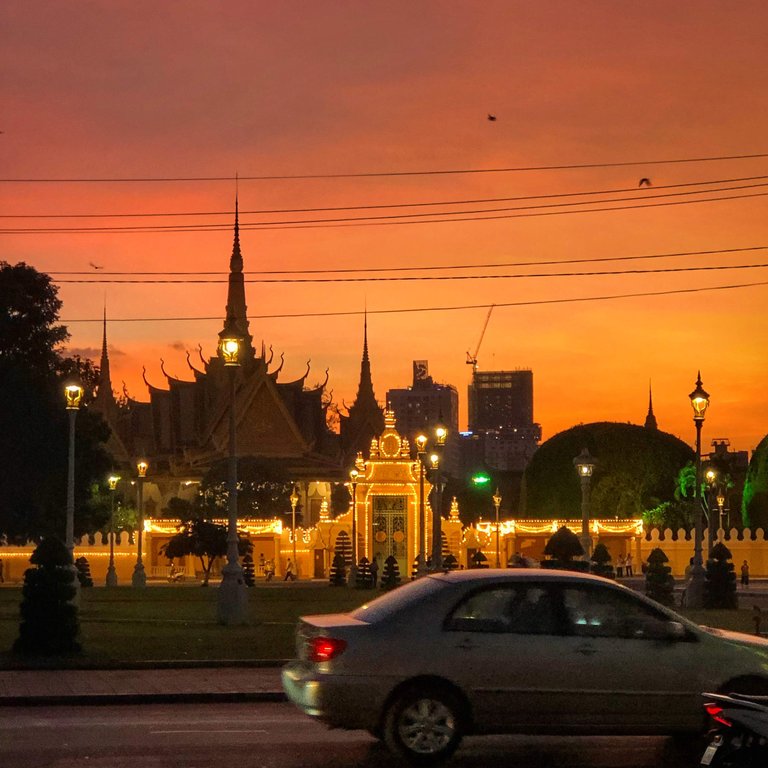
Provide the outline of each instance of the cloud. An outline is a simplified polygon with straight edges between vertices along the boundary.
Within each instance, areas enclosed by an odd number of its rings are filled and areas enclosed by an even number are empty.
[[[78,357],[95,361],[99,361],[101,356],[101,348],[91,347],[73,347],[69,348],[65,348],[65,355],[72,357]],[[109,358],[125,356],[125,352],[115,347],[108,347]]]
[[[181,341],[175,341],[169,345],[170,348],[176,351],[186,352],[188,345]]]

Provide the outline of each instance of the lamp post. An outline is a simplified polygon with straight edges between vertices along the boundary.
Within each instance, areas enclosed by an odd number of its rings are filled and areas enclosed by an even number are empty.
[[[70,554],[70,567],[74,577],[74,586],[76,591],[75,602],[78,601],[79,580],[74,562],[74,529],[75,469],[75,426],[76,418],[82,399],[83,389],[77,382],[66,385],[64,391],[69,420],[67,494],[65,532],[65,538],[66,546]]]
[[[423,434],[419,434],[415,439],[417,450],[417,457],[419,469],[419,492],[418,547],[416,573],[418,577],[425,575],[427,571],[426,566],[426,522],[424,489],[426,450],[426,446],[428,438]]]
[[[580,538],[582,547],[584,551],[584,558],[587,562],[590,560],[592,549],[592,542],[589,529],[591,477],[592,477],[595,465],[595,459],[590,454],[585,446],[579,455],[573,461],[580,479],[581,487],[581,505],[582,525]]]
[[[75,491],[74,487],[75,479],[75,426],[76,418],[82,399],[83,389],[79,384],[71,383],[65,386],[65,398],[69,419],[68,470],[66,516],[66,527],[65,534],[66,546],[72,557],[72,563],[74,568],[74,505]]]
[[[137,559],[132,576],[132,586],[136,588],[144,588],[146,585],[146,575],[143,560],[143,554],[142,550],[143,542],[144,517],[143,488],[148,467],[147,461],[142,460],[137,461],[137,472],[138,476],[137,485],[138,528],[137,549]]]
[[[356,586],[357,572],[357,549],[356,502],[356,490],[359,473],[357,469],[353,468],[350,472],[350,479],[352,490],[352,563],[350,569],[348,583],[352,587]]]
[[[442,570],[442,530],[441,526],[442,518],[441,514],[443,483],[442,472],[442,459],[448,431],[443,425],[439,424],[435,429],[436,443],[436,449],[430,458],[434,474],[434,499],[432,521],[432,571]]]
[[[292,525],[292,548],[294,573],[298,575],[298,570],[296,556],[296,509],[299,499],[294,485],[290,496],[291,512],[292,517],[291,521]]]
[[[717,478],[717,472],[710,467],[705,473],[705,479],[707,486],[707,497],[706,501],[708,530],[708,556],[711,556],[711,554],[716,536],[716,532],[714,516],[714,491]]]
[[[114,540],[115,536],[114,527],[114,517],[115,495],[116,490],[120,477],[112,474],[108,479],[108,486],[110,491],[111,501],[110,524],[109,538],[110,542],[110,550],[109,563],[106,576],[106,587],[117,587],[118,580],[114,562]]]
[[[694,555],[690,581],[686,589],[686,605],[690,608],[703,608],[705,575],[702,558],[703,530],[701,496],[701,432],[704,419],[709,403],[709,395],[702,387],[701,375],[699,370],[694,391],[689,396],[694,413],[694,422],[696,430],[696,465],[694,495],[694,513],[695,517],[694,540]]]
[[[495,535],[496,543],[495,554],[496,555],[495,562],[495,567],[500,569],[500,532],[499,528],[500,524],[500,507],[502,499],[498,487],[493,497],[493,501],[495,508],[495,522],[496,526]]]
[[[247,593],[242,566],[239,561],[239,542],[237,528],[238,498],[238,484],[236,441],[236,373],[240,363],[241,339],[237,334],[225,333],[219,340],[219,354],[228,373],[229,379],[229,434],[228,457],[228,484],[227,562],[222,569],[222,579],[218,594],[218,619],[220,624],[231,625],[245,623],[247,612]]]
[[[725,531],[724,527],[723,518],[723,512],[724,508],[725,498],[724,494],[720,491],[716,499],[719,511],[719,529]]]

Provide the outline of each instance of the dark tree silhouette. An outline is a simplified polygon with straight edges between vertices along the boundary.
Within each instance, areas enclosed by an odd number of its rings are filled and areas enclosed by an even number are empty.
[[[63,542],[55,537],[49,537],[42,540],[29,558],[34,567],[26,570],[20,608],[21,619],[18,638],[13,647],[14,652],[25,655],[71,655],[79,652],[81,648],[77,638],[79,633],[78,608],[73,602],[76,594],[75,573],[71,556]]]
[[[738,609],[738,603],[736,577],[734,565],[731,561],[732,555],[730,550],[720,541],[713,548],[710,557],[707,561],[706,566],[703,606],[708,609]]]
[[[247,587],[254,587],[256,582],[255,575],[255,568],[253,558],[249,551],[249,553],[245,554],[242,560],[242,564],[244,575],[244,581]]]
[[[381,585],[383,590],[390,590],[400,585],[401,579],[398,562],[394,556],[390,555],[384,560],[384,566],[381,578]]]
[[[346,586],[347,581],[346,576],[346,566],[344,557],[342,553],[336,552],[333,559],[330,570],[329,577],[330,586]]]
[[[81,587],[86,588],[94,587],[94,583],[90,571],[90,566],[88,560],[84,557],[78,557],[75,561],[75,566],[77,573],[77,577]]]
[[[359,561],[357,569],[356,588],[361,589],[368,589],[372,588],[372,576],[370,568],[370,562],[367,557],[363,556]]]
[[[674,604],[674,579],[670,568],[667,564],[669,559],[661,548],[657,547],[651,551],[648,557],[648,565],[646,570],[645,589],[646,595],[660,603],[670,606]]]
[[[588,563],[581,561],[575,561],[574,558],[581,557],[585,554],[578,537],[567,526],[561,526],[550,538],[544,548],[544,554],[548,555],[551,559],[542,563],[543,567],[571,570],[588,570]]]
[[[604,543],[600,542],[595,547],[591,559],[592,566],[591,567],[592,573],[609,578],[615,578],[615,571],[611,563],[611,555]]]
[[[473,569],[485,569],[489,568],[487,557],[481,550],[477,550],[471,557],[469,567]]]

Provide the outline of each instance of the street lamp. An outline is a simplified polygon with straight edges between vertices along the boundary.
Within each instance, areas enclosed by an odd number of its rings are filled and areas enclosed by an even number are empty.
[[[106,587],[117,587],[118,580],[114,562],[114,540],[115,536],[114,527],[114,517],[115,495],[116,490],[120,477],[112,474],[108,479],[108,486],[110,491],[111,501],[110,526],[109,536],[110,544],[110,550],[109,563],[106,576]]]
[[[496,549],[495,554],[496,556],[495,567],[500,569],[500,532],[499,528],[500,524],[500,507],[502,499],[497,486],[496,492],[493,497],[493,502],[495,507],[496,529],[495,533],[496,543]]]
[[[702,558],[703,529],[702,518],[701,489],[701,431],[707,408],[709,404],[709,395],[702,387],[701,375],[699,370],[694,391],[689,396],[694,413],[693,417],[696,430],[696,465],[694,495],[694,510],[695,518],[694,541],[694,555],[690,581],[686,590],[686,606],[692,608],[703,608],[705,575]]]
[[[296,509],[299,499],[299,498],[296,492],[295,486],[292,487],[292,492],[289,498],[291,506],[292,524],[292,543],[293,563],[294,573],[298,575],[298,570],[296,556]]]
[[[430,459],[431,464],[434,471],[433,491],[434,497],[432,523],[432,569],[436,571],[442,569],[442,530],[441,526],[442,520],[441,512],[443,484],[442,471],[442,458],[448,431],[442,424],[438,424],[435,429],[436,443],[436,448]]]
[[[74,563],[74,501],[75,495],[74,491],[75,471],[75,426],[76,418],[81,402],[83,394],[83,388],[78,384],[73,383],[65,386],[65,393],[66,407],[69,417],[69,440],[68,463],[67,501],[66,512],[66,530],[65,534],[66,544]]]
[[[74,576],[74,586],[76,590],[80,587],[74,560],[74,519],[75,479],[75,421],[81,402],[83,394],[83,389],[77,382],[66,385],[64,390],[66,405],[69,417],[69,429],[67,491],[65,534],[66,546],[70,554],[70,567]]]
[[[719,492],[716,499],[719,511],[719,529],[724,531],[723,516],[723,512],[724,508],[725,498],[724,494],[721,492]]]
[[[354,468],[349,472],[352,490],[352,563],[350,569],[348,582],[349,586],[356,586],[357,572],[357,537],[356,514],[356,491],[359,472]]]
[[[707,485],[707,497],[706,502],[708,530],[708,556],[710,556],[713,548],[716,535],[713,504],[715,484],[717,479],[717,472],[710,467],[705,473],[704,477]]]
[[[247,612],[247,591],[242,567],[239,561],[239,542],[237,528],[238,498],[238,484],[236,441],[236,374],[239,366],[242,341],[238,334],[226,333],[219,338],[219,354],[229,374],[229,435],[228,458],[228,480],[227,485],[228,497],[227,562],[222,569],[222,579],[218,594],[218,619],[220,624],[231,625],[245,623]]]
[[[136,588],[144,588],[146,585],[146,575],[142,557],[143,555],[142,549],[143,541],[144,517],[143,488],[146,476],[148,465],[144,459],[137,462],[137,472],[138,476],[137,489],[138,525],[137,559],[132,576],[132,586]]]
[[[428,438],[423,434],[419,434],[415,439],[417,450],[417,457],[419,468],[419,517],[417,565],[416,570],[417,578],[426,574],[426,520],[424,490],[424,484],[426,453],[426,446]]]
[[[595,465],[595,459],[590,454],[585,446],[579,455],[572,462],[576,468],[581,484],[581,503],[582,525],[580,538],[582,547],[584,551],[584,558],[588,563],[591,557],[592,545],[589,529],[590,502],[591,479]]]

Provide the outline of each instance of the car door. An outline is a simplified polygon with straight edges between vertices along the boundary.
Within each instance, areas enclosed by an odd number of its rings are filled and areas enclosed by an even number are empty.
[[[476,727],[479,731],[496,732],[523,730],[545,730],[571,711],[573,703],[559,660],[563,652],[563,643],[569,642],[552,588],[546,584],[527,581],[512,584],[484,586],[472,592],[456,605],[445,621],[440,646],[434,650],[446,674],[458,683],[469,697]]]
[[[701,725],[701,707],[700,700],[702,671],[697,649],[699,643],[695,636],[682,630],[680,636],[673,636],[668,616],[627,591],[612,586],[574,582],[561,587],[568,634],[561,647],[562,657],[557,661],[574,699],[573,722],[589,729],[648,732],[697,727]]]

